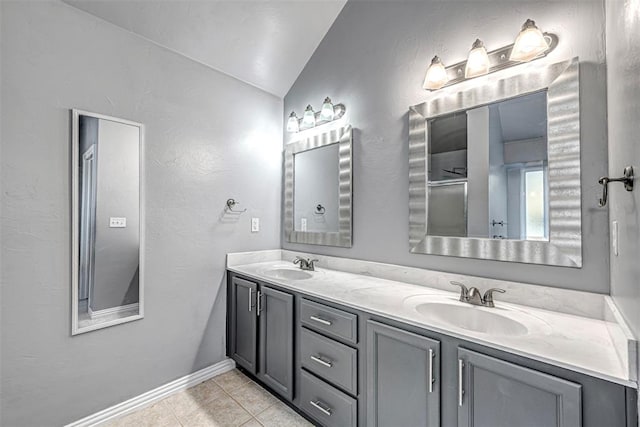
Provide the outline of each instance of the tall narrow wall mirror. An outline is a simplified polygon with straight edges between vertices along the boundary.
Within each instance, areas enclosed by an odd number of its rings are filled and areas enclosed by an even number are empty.
[[[285,213],[284,218],[285,232],[289,242],[346,247],[351,247],[352,219],[351,208],[352,186],[352,131],[350,126],[329,131],[288,145],[285,151]]]
[[[410,242],[411,252],[574,267],[581,267],[580,130],[578,63],[576,59],[550,65],[529,66],[522,73],[476,85],[460,91],[451,88],[433,93],[427,102],[410,108]]]
[[[78,334],[138,319],[143,318],[143,281],[141,255],[142,239],[141,184],[141,164],[143,140],[143,126],[136,122],[73,109],[72,114],[72,141],[71,162],[72,202],[72,335]]]

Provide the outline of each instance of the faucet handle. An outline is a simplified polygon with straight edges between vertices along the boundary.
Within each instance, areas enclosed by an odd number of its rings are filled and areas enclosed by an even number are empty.
[[[491,288],[485,292],[483,298],[482,296],[482,301],[485,306],[490,307],[494,307],[493,293],[496,292],[502,293],[506,293],[506,291],[502,289],[498,288]]]
[[[461,291],[459,300],[462,302],[466,302],[468,299],[469,291],[467,287],[463,284],[459,282],[455,281],[450,281],[450,284],[455,286],[459,286]]]

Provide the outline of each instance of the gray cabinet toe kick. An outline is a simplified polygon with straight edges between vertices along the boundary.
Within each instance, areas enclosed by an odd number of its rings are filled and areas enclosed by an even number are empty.
[[[636,390],[625,386],[497,349],[331,302],[297,291],[294,287],[263,282],[228,271],[227,290],[227,352],[240,368],[316,425],[328,427],[397,427],[402,426],[517,427],[638,427]]]

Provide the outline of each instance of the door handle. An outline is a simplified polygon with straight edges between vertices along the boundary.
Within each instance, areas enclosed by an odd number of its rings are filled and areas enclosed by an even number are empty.
[[[435,381],[435,379],[433,373],[433,360],[435,356],[434,350],[430,349],[428,351],[428,364],[429,374],[428,383],[429,393],[433,393],[433,385]]]
[[[464,362],[462,359],[458,359],[458,404],[459,406],[463,406],[463,397],[464,393],[463,386],[463,376]]]
[[[263,309],[262,304],[262,299],[263,293],[259,291],[258,290],[256,298],[257,316],[261,316],[260,315]]]
[[[249,289],[248,300],[248,311],[251,312],[252,310],[252,297],[253,291],[250,287]]]

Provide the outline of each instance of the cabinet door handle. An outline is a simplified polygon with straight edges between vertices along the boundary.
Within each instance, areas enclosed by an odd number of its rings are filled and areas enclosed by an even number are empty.
[[[330,361],[326,361],[321,358],[320,357],[311,355],[310,358],[310,359],[319,364],[326,367],[331,368],[332,366],[332,362]]]
[[[314,407],[324,414],[328,416],[331,416],[332,412],[332,409],[329,407],[324,408],[320,401],[310,401],[309,403]]]
[[[433,385],[435,381],[435,379],[433,373],[433,360],[435,356],[434,350],[430,349],[428,351],[428,364],[429,374],[428,383],[429,393],[433,393]]]
[[[464,362],[462,359],[458,359],[458,404],[459,406],[463,406],[463,397],[464,393],[463,386],[463,376]]]
[[[263,295],[263,293],[261,292],[257,292],[256,300],[257,312],[257,316],[260,316],[262,309],[263,309],[261,299]]]
[[[252,310],[252,297],[253,291],[250,287],[249,289],[248,300],[248,311],[251,312]]]
[[[326,320],[316,316],[309,316],[310,320],[312,320],[316,322],[324,325],[331,326],[332,324],[332,322],[328,320]]]

